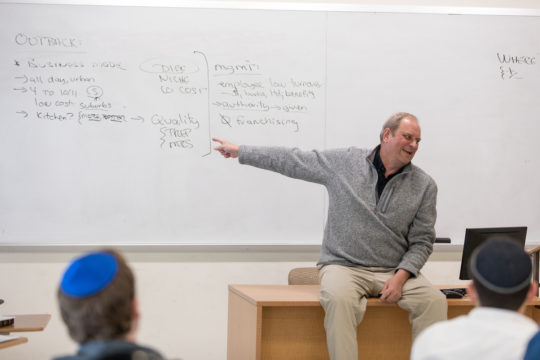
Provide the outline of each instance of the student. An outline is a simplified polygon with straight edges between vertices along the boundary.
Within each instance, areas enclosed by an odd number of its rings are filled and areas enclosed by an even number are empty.
[[[411,163],[419,145],[421,132],[417,117],[408,113],[396,113],[386,121],[380,133],[380,144],[373,149],[350,148],[319,151],[306,151],[275,147],[238,146],[222,139],[213,139],[221,144],[214,148],[227,158],[238,158],[241,163],[277,172],[290,177],[320,184],[326,187],[329,197],[328,214],[319,262],[321,284],[320,301],[325,311],[325,325],[329,353],[332,360],[358,360],[357,327],[364,315],[368,296],[380,296],[380,301],[397,304],[410,313],[413,339],[422,329],[447,317],[447,299],[421,275],[420,271],[432,251],[435,233],[437,187],[433,179],[425,172]]]
[[[422,333],[413,344],[411,360],[475,359],[506,360],[522,359],[528,342],[538,329],[537,324],[531,319],[522,314],[527,301],[533,298],[537,291],[537,283],[531,283],[532,265],[529,255],[517,244],[509,240],[498,239],[489,241],[474,252],[470,265],[472,282],[467,288],[469,296],[476,306],[469,314],[431,326]]]
[[[58,357],[54,360],[82,360],[131,359],[159,360],[163,359],[159,353],[152,349],[140,346],[135,343],[135,337],[139,316],[135,294],[134,275],[121,254],[114,250],[107,249],[97,252],[92,252],[75,259],[66,269],[61,281],[57,294],[62,317],[69,331],[70,337],[80,345],[78,352],[74,355]]]

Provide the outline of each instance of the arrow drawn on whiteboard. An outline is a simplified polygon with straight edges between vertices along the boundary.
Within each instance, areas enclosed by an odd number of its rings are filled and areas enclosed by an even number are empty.
[[[25,93],[27,92],[27,89],[24,87],[22,88],[13,88],[13,90],[19,91],[23,91],[21,92]]]
[[[24,76],[19,76],[14,78],[17,79],[23,79],[23,84],[24,84],[28,82],[28,78],[25,74]]]
[[[24,118],[28,117],[28,113],[25,111],[19,111],[15,113],[23,115]]]

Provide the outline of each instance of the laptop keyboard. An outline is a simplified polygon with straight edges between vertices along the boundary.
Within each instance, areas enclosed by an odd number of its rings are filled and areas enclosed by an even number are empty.
[[[466,295],[466,289],[464,288],[449,288],[445,289],[441,289],[440,291],[448,298],[461,298]]]

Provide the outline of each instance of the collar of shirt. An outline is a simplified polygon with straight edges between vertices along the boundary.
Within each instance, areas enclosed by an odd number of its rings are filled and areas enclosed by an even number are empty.
[[[392,174],[385,178],[386,169],[380,157],[380,144],[376,149],[374,158],[373,163],[376,169],[378,174],[377,187],[377,192],[379,197],[380,197],[387,183],[396,175],[402,172],[406,165],[401,168],[396,172]]]

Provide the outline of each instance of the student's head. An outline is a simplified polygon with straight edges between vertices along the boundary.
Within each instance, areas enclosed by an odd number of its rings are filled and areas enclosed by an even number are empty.
[[[138,316],[135,301],[135,292],[134,275],[121,254],[114,250],[106,249],[101,251],[88,253],[73,260],[64,273],[57,293],[62,317],[69,331],[71,338],[80,344],[97,340],[126,339],[134,330]]]
[[[532,264],[530,257],[518,244],[510,240],[500,239],[495,239],[487,242],[474,252],[469,265],[469,271],[473,280],[469,290],[480,306],[491,307],[517,311],[522,306],[529,296],[535,295],[536,287],[531,284]]]
[[[385,122],[380,133],[381,152],[390,164],[384,164],[387,166],[394,166],[401,167],[411,162],[418,148],[421,137],[421,130],[417,118],[413,115],[405,112],[401,112],[393,115]]]

